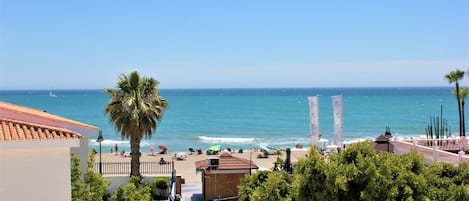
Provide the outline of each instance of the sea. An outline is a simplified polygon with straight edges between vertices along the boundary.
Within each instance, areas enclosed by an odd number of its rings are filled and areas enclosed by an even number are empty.
[[[143,139],[141,146],[141,152],[147,152],[150,147],[167,146],[170,152],[186,151],[190,148],[205,149],[213,145],[220,145],[224,148],[249,150],[255,148],[261,143],[267,143],[270,147],[279,148],[294,147],[298,144],[309,147],[309,115],[308,96],[319,95],[319,126],[322,138],[332,141],[333,131],[333,113],[331,96],[343,95],[343,139],[347,143],[375,138],[385,132],[386,127],[390,127],[393,136],[406,137],[425,137],[425,130],[429,123],[430,117],[440,115],[440,109],[443,108],[443,117],[447,120],[450,131],[454,136],[458,131],[458,113],[456,97],[451,94],[452,87],[389,87],[387,88],[289,88],[255,89],[160,89],[160,94],[168,101],[170,105],[156,131],[151,137]],[[99,127],[102,131],[105,139],[102,143],[102,152],[111,152],[112,148],[117,144],[121,150],[129,150],[129,139],[123,139],[109,122],[109,118],[103,111],[110,97],[101,89],[95,90],[0,90],[0,100],[36,109]],[[96,139],[89,139],[90,150],[97,147]]]

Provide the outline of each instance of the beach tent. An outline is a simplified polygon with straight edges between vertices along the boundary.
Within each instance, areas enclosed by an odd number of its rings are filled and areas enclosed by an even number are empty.
[[[262,149],[266,151],[266,152],[270,152],[270,149],[267,143],[259,143],[258,145],[260,149]]]

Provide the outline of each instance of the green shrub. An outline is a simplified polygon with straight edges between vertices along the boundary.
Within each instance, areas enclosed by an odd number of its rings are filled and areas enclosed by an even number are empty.
[[[80,169],[80,159],[72,155],[71,157],[72,163],[71,171],[72,195],[72,200],[87,201],[94,201],[105,200],[109,195],[109,189],[110,181],[105,180],[100,174],[94,172],[93,168],[94,160],[94,154],[90,154],[88,158],[87,167],[87,172],[83,175]]]
[[[144,184],[142,179],[134,176],[129,179],[129,183],[126,185],[119,185],[119,186],[115,191],[110,200],[113,201],[148,201],[152,200],[151,191],[151,187],[145,184]]]
[[[169,179],[166,177],[156,177],[154,182],[154,186],[159,189],[168,189],[169,187]]]
[[[166,177],[156,177],[151,185],[151,192],[153,199],[158,200],[164,200],[168,198],[169,194],[169,179]]]

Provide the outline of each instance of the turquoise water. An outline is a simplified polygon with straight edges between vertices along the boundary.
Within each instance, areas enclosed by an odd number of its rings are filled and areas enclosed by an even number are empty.
[[[290,147],[300,143],[308,146],[309,122],[307,96],[319,95],[320,130],[324,138],[331,140],[333,131],[331,95],[343,95],[344,123],[344,140],[350,141],[377,137],[384,132],[386,126],[390,126],[393,134],[401,136],[423,136],[430,116],[439,114],[441,104],[444,108],[444,116],[448,120],[454,134],[458,130],[457,105],[449,87],[439,88],[333,88],[289,89],[167,89],[161,90],[161,95],[169,101],[170,107],[164,115],[164,119],[151,139],[144,139],[142,143],[142,151],[146,151],[146,147],[162,144],[168,145],[170,151],[185,151],[188,147],[203,148],[216,144],[237,149],[241,148],[248,149],[261,142],[265,142],[274,147]],[[30,107],[96,126],[102,129],[104,134],[103,150],[108,151],[116,144],[128,150],[128,141],[122,139],[108,122],[108,118],[103,111],[109,97],[101,90],[54,90],[55,97],[49,97],[49,91],[24,91],[0,91],[0,100]],[[91,148],[97,145],[92,138],[90,142]]]

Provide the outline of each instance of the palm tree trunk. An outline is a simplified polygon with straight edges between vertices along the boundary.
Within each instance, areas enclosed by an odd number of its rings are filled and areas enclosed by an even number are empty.
[[[462,135],[463,136],[465,136],[465,119],[464,108],[465,102],[463,99],[461,103],[462,108],[461,108],[462,124],[462,132],[463,130]]]
[[[131,171],[130,176],[136,176],[141,177],[140,172],[140,143],[141,139],[137,137],[131,137],[130,141],[131,149]]]
[[[456,96],[458,104],[459,120],[459,130],[460,136],[463,136],[463,125],[462,118],[461,107],[461,103],[459,91],[459,84],[460,83],[456,82]]]

